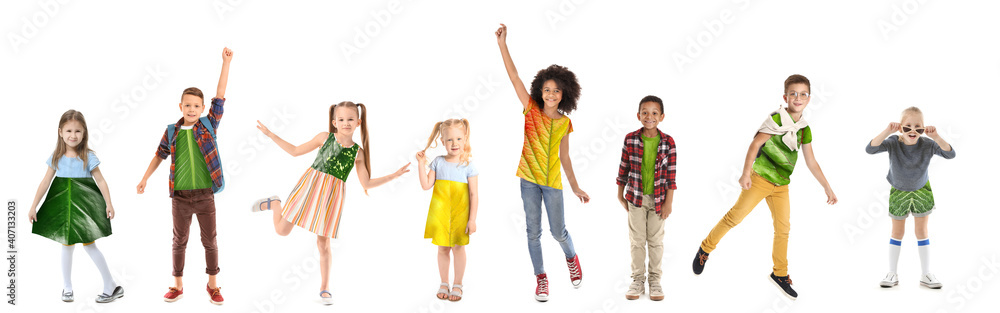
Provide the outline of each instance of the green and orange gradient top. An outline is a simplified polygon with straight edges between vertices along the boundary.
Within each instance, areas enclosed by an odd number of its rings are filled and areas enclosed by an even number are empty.
[[[523,112],[525,116],[524,125],[524,142],[521,156],[517,171],[517,176],[533,183],[562,190],[560,164],[559,151],[562,138],[573,131],[572,124],[570,118],[565,116],[557,119],[553,119],[545,115],[534,101],[530,100],[527,109]]]

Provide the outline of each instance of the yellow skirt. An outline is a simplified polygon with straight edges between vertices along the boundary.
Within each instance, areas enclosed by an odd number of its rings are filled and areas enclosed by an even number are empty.
[[[467,183],[444,180],[435,180],[433,194],[428,213],[424,238],[431,238],[434,245],[443,246],[449,246],[467,245],[470,237],[465,233],[469,215],[469,191]]]

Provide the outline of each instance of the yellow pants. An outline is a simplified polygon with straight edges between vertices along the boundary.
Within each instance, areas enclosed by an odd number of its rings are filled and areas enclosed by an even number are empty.
[[[707,253],[711,253],[727,232],[741,222],[757,205],[762,199],[766,199],[768,206],[771,210],[774,230],[772,257],[773,261],[773,271],[776,276],[787,276],[788,265],[787,258],[787,250],[790,225],[790,209],[788,193],[788,185],[776,186],[760,176],[753,173],[751,180],[751,189],[742,191],[736,203],[726,214],[711,231],[701,244],[701,248]]]

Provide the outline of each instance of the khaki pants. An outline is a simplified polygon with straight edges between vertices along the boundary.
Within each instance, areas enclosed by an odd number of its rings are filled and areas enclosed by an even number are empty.
[[[750,190],[743,190],[735,204],[711,231],[701,244],[701,248],[707,253],[711,253],[727,232],[741,222],[757,205],[762,199],[766,199],[768,206],[771,210],[774,230],[772,257],[773,261],[773,271],[776,276],[787,276],[788,267],[787,256],[788,239],[790,227],[790,209],[788,191],[788,185],[776,186],[757,174],[751,176],[752,181]]]
[[[648,262],[649,281],[659,281],[662,273],[661,266],[663,251],[664,221],[655,211],[655,205],[651,195],[642,195],[642,207],[636,207],[629,202],[628,220],[630,233],[632,263],[631,264],[633,280],[645,280],[645,260],[648,248],[649,264]]]

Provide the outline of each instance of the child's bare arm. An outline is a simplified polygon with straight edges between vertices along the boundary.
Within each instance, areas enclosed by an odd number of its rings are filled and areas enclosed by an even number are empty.
[[[47,167],[47,171],[39,185],[36,191],[36,194],[34,198],[28,214],[29,222],[33,223],[33,222],[37,221],[36,210],[44,194],[48,189],[55,174],[55,170],[51,167]]]
[[[661,210],[660,215],[661,219],[666,219],[672,212],[672,203],[675,189],[667,189],[664,202],[661,206]]]
[[[159,166],[163,159],[156,155],[155,154],[149,165],[143,177],[140,182],[137,186],[137,194],[143,194],[148,179]]]
[[[399,177],[403,174],[409,171],[408,166],[412,163],[408,163],[393,173],[388,175],[376,178],[371,178],[370,174],[364,165],[364,156],[363,151],[359,151],[355,163],[355,167],[358,178],[364,190],[366,190],[377,187]]]
[[[326,132],[319,133],[310,140],[300,145],[296,146],[284,140],[272,132],[258,120],[258,124],[257,128],[266,136],[271,139],[281,148],[286,152],[295,157],[308,153],[322,146],[330,134]]]
[[[518,73],[508,50],[506,43],[507,27],[503,24],[499,24],[501,25],[495,33],[502,56],[506,70],[516,92],[518,97],[522,104],[522,109],[526,109],[529,103],[530,95],[521,79],[519,78]]]
[[[752,184],[750,177],[753,171],[753,164],[759,150],[772,135],[769,134],[758,132],[749,146],[745,159],[743,170],[739,183],[742,189],[749,190]]]
[[[582,203],[588,203],[590,199],[589,195],[580,188],[575,177],[575,173],[574,173],[571,160],[569,154],[569,134],[565,134],[560,143],[560,160],[568,181],[574,193],[574,195],[578,197]]]
[[[433,188],[436,178],[436,173],[432,170],[428,170],[426,166],[427,161],[426,158],[425,151],[421,151],[416,154],[416,158],[418,161],[418,178],[420,181],[421,186],[423,190],[428,190]]]
[[[470,235],[476,232],[476,221],[478,213],[478,176],[468,177],[469,195],[469,206],[470,204],[469,218],[467,224],[466,234]]]
[[[228,48],[224,48],[222,55],[223,59],[223,63],[219,81],[217,88],[216,98],[224,99],[228,80],[230,63],[232,59],[233,54],[232,50]]]
[[[94,179],[105,201],[106,205],[106,211],[108,219],[114,219],[115,212],[111,200],[110,191],[108,186],[99,168],[100,167],[95,167],[91,172]]]
[[[827,180],[814,156],[813,150],[811,144],[803,144],[802,147],[803,154],[805,158],[806,164],[810,171],[816,179],[823,187],[828,198],[827,203],[832,205],[837,203],[838,200]]]

